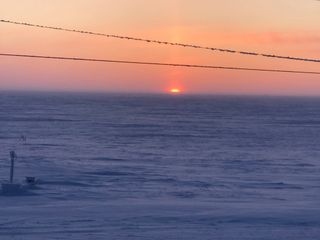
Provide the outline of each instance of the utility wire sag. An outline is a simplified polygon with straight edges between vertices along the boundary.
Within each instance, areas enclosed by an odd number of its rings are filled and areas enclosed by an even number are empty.
[[[84,34],[94,35],[125,40],[139,41],[147,43],[151,43],[163,45],[179,46],[180,47],[200,49],[214,51],[222,52],[223,53],[238,54],[250,56],[258,56],[268,58],[273,58],[277,59],[290,60],[307,62],[311,62],[320,63],[320,59],[310,58],[306,58],[291,56],[284,56],[276,54],[259,53],[257,52],[238,50],[220,48],[214,47],[210,47],[198,45],[191,44],[179,43],[165,41],[150,39],[127,36],[118,35],[86,31],[75,29],[71,29],[59,27],[50,26],[34,24],[25,22],[20,22],[2,19],[0,19],[0,22],[26,26],[33,27],[48,29],[63,31],[70,32],[74,32]]]
[[[0,56],[5,57],[33,58],[42,59],[64,60],[75,61],[99,62],[109,63],[126,64],[146,65],[161,66],[177,67],[194,68],[229,70],[247,71],[268,72],[280,73],[301,74],[309,74],[320,75],[320,72],[312,71],[289,70],[281,69],[272,69],[254,68],[238,67],[224,66],[204,65],[190,64],[172,63],[154,62],[132,61],[124,60],[102,59],[90,58],[72,57],[54,56],[38,55],[22,54],[4,53],[0,53]]]

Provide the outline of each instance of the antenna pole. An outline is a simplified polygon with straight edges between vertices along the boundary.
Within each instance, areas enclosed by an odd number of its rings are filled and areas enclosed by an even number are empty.
[[[11,151],[10,154],[11,161],[10,176],[10,183],[13,183],[14,169],[14,161],[16,157],[16,155],[15,151]]]

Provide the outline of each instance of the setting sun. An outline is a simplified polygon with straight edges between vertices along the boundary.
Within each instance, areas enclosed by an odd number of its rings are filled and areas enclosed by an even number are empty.
[[[171,91],[169,92],[173,93],[178,94],[176,93],[181,93],[181,90],[177,88],[173,88],[169,90]]]

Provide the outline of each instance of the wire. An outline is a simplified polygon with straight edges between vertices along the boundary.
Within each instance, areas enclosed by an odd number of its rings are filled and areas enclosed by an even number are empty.
[[[170,42],[141,38],[109,34],[86,31],[74,29],[70,29],[59,27],[48,26],[29,23],[12,21],[8,20],[0,19],[0,22],[26,26],[33,27],[49,29],[57,30],[62,31],[73,32],[92,35],[102,36],[110,38],[114,38],[126,40],[140,41],[148,43],[154,43],[164,45],[169,45],[189,48],[202,49],[213,51],[217,51],[225,53],[236,54],[265,57],[268,58],[273,58],[289,60],[309,62],[314,62],[319,63],[320,59],[306,58],[297,57],[289,56],[281,56],[281,55],[261,53],[248,51],[243,51],[230,49],[226,49],[213,47],[208,47],[197,45]]]
[[[80,61],[95,62],[102,62],[109,63],[128,64],[146,65],[163,66],[178,67],[197,68],[213,69],[234,70],[248,71],[269,72],[283,73],[300,74],[309,74],[320,75],[320,72],[310,71],[291,70],[277,69],[271,69],[253,68],[239,67],[221,66],[205,65],[187,64],[173,63],[151,62],[134,61],[122,60],[103,59],[89,58],[73,57],[53,56],[35,55],[23,54],[1,53],[0,52],[0,56],[6,57],[10,57],[33,58],[43,59],[66,60]]]

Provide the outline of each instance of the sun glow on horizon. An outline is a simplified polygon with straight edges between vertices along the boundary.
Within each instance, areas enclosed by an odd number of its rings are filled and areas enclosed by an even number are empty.
[[[178,94],[182,92],[181,91],[179,88],[171,88],[170,91],[170,93],[174,94]]]

